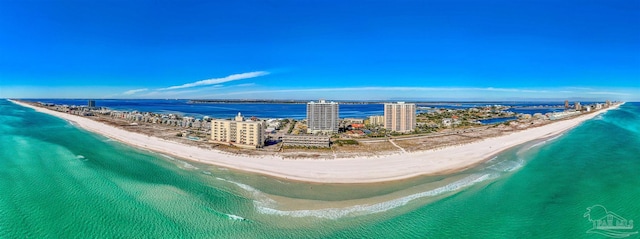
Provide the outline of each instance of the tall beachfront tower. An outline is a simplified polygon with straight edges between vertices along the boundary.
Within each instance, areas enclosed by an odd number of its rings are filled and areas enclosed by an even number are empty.
[[[307,104],[307,133],[337,133],[339,125],[339,104],[335,102],[327,102],[321,99],[319,102],[314,102],[312,101]]]
[[[414,130],[416,126],[416,104],[408,104],[404,102],[399,102],[397,103],[384,103],[384,109],[385,129],[392,131],[399,132],[409,132]]]

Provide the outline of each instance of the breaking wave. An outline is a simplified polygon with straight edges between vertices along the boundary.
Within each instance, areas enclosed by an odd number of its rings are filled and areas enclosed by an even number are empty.
[[[521,168],[525,165],[526,161],[521,158],[516,159],[518,160],[506,160],[487,167],[487,169],[490,169],[499,172],[509,172],[514,171]]]
[[[240,221],[243,221],[248,220],[244,218],[236,215],[230,214],[225,214],[228,218],[228,219]]]
[[[181,166],[185,169],[192,169],[194,170],[199,169],[199,168],[189,163],[183,161],[182,164],[183,162],[183,166]]]
[[[81,161],[85,162],[89,160],[84,156],[82,155],[77,155],[76,158]]]
[[[490,174],[474,174],[455,182],[435,189],[392,200],[374,204],[364,205],[359,205],[342,208],[334,208],[311,210],[299,210],[287,211],[271,208],[261,205],[260,201],[255,201],[256,208],[259,213],[283,216],[296,217],[313,217],[329,219],[336,219],[347,216],[354,216],[370,214],[382,212],[405,205],[414,200],[426,197],[431,197],[458,190],[495,177]]]
[[[250,193],[253,198],[258,205],[265,206],[275,204],[274,200],[267,197],[264,193],[259,190],[248,185],[233,181],[217,177],[215,178],[218,180],[223,181],[228,183],[233,184]]]
[[[272,215],[294,217],[311,217],[335,220],[341,218],[359,216],[383,212],[406,205],[411,202],[418,199],[439,196],[447,193],[459,191],[485,181],[497,178],[505,174],[519,169],[525,166],[527,161],[525,157],[516,156],[513,158],[504,160],[504,158],[496,156],[486,162],[485,166],[465,177],[461,179],[443,186],[429,190],[390,200],[377,203],[332,208],[316,209],[288,210],[282,210],[277,208],[277,202],[270,198],[259,190],[248,185],[221,178],[215,178],[218,180],[230,183],[250,193],[257,213]],[[561,134],[537,143],[531,146],[522,148],[518,153],[519,154],[558,138],[562,136]]]
[[[527,151],[531,149],[545,144],[549,142],[557,139],[563,136],[565,134],[563,133],[560,134],[553,137],[542,141],[534,144],[519,152],[526,151]]]
[[[165,158],[169,159],[169,160],[173,161],[177,160],[175,158],[168,155],[162,154],[160,153],[158,154]]]

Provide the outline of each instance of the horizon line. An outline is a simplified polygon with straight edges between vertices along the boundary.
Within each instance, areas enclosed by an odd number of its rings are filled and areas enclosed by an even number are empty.
[[[607,100],[569,98],[563,99],[521,99],[515,100],[511,99],[497,100],[481,100],[463,99],[459,100],[447,99],[402,99],[377,100],[373,99],[369,100],[332,99],[329,101],[355,103],[359,102],[368,103],[395,102],[422,103],[491,103],[498,102],[502,103],[507,102],[543,102],[545,103],[557,101],[563,103],[566,99],[572,103],[572,101],[579,101],[596,102],[605,101]],[[238,99],[200,99],[192,98],[194,99],[186,98],[84,98],[86,97],[78,98],[57,98],[1,98],[0,99],[11,100],[89,100],[177,100],[200,101],[218,101],[241,102],[288,102],[286,101],[297,103],[316,101],[320,99]],[[609,100],[613,102],[640,102],[640,101]]]

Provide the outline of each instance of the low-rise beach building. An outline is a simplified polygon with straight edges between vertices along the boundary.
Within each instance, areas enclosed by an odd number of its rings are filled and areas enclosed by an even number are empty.
[[[364,119],[356,118],[344,118],[343,120],[346,124],[357,123],[363,124],[364,123]]]
[[[599,103],[596,103],[595,105],[595,109],[598,110],[602,109],[603,108],[603,104]]]
[[[330,137],[321,135],[284,135],[282,138],[283,146],[307,147],[317,147],[326,148],[330,147]]]
[[[238,113],[234,120],[228,120],[216,119],[211,121],[211,141],[217,143],[247,148],[260,148],[264,146],[265,137],[264,128],[264,123],[261,121],[245,121],[241,113]]]
[[[385,117],[381,115],[376,115],[378,116],[369,116],[368,119],[368,124],[374,126],[384,126],[385,124]]]
[[[561,112],[549,113],[549,119],[552,120],[556,120],[565,118],[581,114],[581,112],[577,111],[565,111]]]
[[[451,118],[443,118],[442,121],[442,125],[445,127],[450,127],[452,125],[453,121]]]

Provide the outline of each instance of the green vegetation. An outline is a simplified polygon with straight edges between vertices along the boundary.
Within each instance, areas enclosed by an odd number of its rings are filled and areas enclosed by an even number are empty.
[[[366,125],[365,128],[366,129],[372,132],[369,135],[368,133],[368,137],[374,137],[372,138],[381,137],[386,137],[387,135],[387,131],[386,129],[379,126]]]
[[[291,120],[293,121],[286,120],[289,122],[290,126],[290,127],[287,132],[289,134],[291,134],[294,129],[297,122],[295,121],[297,120]]]
[[[339,146],[350,145],[357,145],[359,144],[358,141],[350,139],[343,139],[341,140],[337,140],[333,141],[333,144],[335,144]]]
[[[422,125],[427,125],[432,129],[418,127],[422,131],[427,132],[444,127],[442,121],[445,119],[451,119],[452,123],[451,127],[462,128],[472,127],[477,124],[473,123],[479,120],[514,116],[514,113],[504,111],[510,108],[507,106],[494,106],[481,107],[465,109],[434,109],[433,111],[418,114],[417,118],[417,122],[424,124]]]

